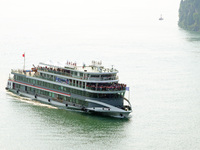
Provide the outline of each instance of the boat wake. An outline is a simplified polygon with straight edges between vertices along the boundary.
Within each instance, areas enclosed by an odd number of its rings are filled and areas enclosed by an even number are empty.
[[[25,97],[17,95],[11,92],[7,92],[8,94],[15,98],[15,100],[19,100],[19,101],[28,103],[33,105],[45,107],[53,109],[59,109],[57,107],[50,105],[42,103],[38,101],[36,101],[32,99]]]

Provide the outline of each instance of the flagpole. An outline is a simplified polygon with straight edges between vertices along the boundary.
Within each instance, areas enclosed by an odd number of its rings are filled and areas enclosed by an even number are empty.
[[[25,51],[24,53],[24,71],[25,69]]]

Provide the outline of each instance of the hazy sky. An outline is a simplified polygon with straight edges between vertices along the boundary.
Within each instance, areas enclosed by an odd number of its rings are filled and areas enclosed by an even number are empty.
[[[120,45],[130,45],[134,43],[140,47],[139,42],[144,40],[145,37],[149,43],[153,43],[154,38],[151,38],[152,34],[153,36],[160,35],[157,33],[163,31],[167,32],[177,25],[178,17],[178,11],[180,0],[0,0],[0,44],[1,46],[0,51],[15,51],[16,55],[21,56],[23,52],[27,52],[27,61],[29,56],[34,55],[42,55],[48,60],[53,60],[55,56],[50,54],[46,57],[48,50],[59,49],[60,53],[66,53],[66,50],[72,50],[78,53],[82,50],[90,48],[92,53],[94,49],[100,52],[103,50],[106,53],[113,49],[121,53]],[[163,22],[157,21],[161,13],[164,18]],[[72,54],[69,58],[76,60]],[[96,55],[95,59],[103,60]],[[29,60],[28,64],[32,64],[33,60]],[[62,56],[58,53],[56,59]],[[18,61],[24,61],[20,57]],[[116,43],[121,43],[116,47]],[[112,50],[108,56],[112,55]],[[12,58],[16,59],[15,54]],[[162,28],[159,27],[162,23]]]
[[[0,17],[78,17],[76,16],[85,18],[93,16],[97,17],[103,13],[107,13],[107,15],[129,15],[130,12],[138,13],[148,15],[149,11],[153,12],[157,10],[157,13],[164,13],[166,8],[171,7],[172,11],[177,8],[177,4],[178,4],[180,0],[151,0],[153,1],[147,0],[92,0],[0,0],[1,5],[0,6]]]

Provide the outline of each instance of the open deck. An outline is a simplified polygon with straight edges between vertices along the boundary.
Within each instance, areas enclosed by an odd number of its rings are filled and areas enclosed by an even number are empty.
[[[20,74],[27,77],[31,77],[35,78],[42,79],[47,82],[53,82],[68,86],[84,89],[91,91],[97,91],[105,93],[106,92],[115,93],[120,91],[124,91],[126,90],[126,86],[125,84],[121,84],[116,82],[116,83],[101,83],[91,82],[89,79],[88,84],[86,81],[85,84],[83,84],[81,82],[77,82],[77,84],[74,79],[73,81],[73,78],[64,79],[57,77],[56,73],[55,76],[44,76],[39,73],[41,72],[36,72],[29,70],[27,71],[18,69],[18,70],[11,69],[11,73],[16,74]],[[51,71],[46,68],[45,67],[43,71],[45,70]]]

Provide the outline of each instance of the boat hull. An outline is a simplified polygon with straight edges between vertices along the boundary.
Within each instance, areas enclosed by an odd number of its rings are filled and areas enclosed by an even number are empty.
[[[131,111],[126,111],[122,109],[120,109],[116,107],[112,106],[112,108],[110,109],[103,107],[82,107],[74,105],[67,104],[59,102],[52,100],[49,99],[49,98],[31,94],[24,92],[18,91],[14,89],[12,89],[8,87],[6,87],[6,91],[7,90],[19,96],[24,96],[30,98],[31,100],[35,100],[40,102],[52,105],[57,107],[61,109],[63,109],[70,110],[68,109],[79,110],[81,112],[85,112],[91,114],[95,114],[99,115],[108,116],[116,118],[130,118],[129,114],[133,111],[129,110]]]

